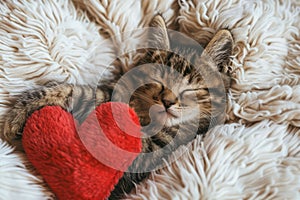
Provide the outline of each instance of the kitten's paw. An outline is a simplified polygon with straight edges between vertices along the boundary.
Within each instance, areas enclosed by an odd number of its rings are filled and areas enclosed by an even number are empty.
[[[11,143],[11,141],[17,139],[21,138],[23,130],[23,128],[26,122],[26,111],[27,110],[15,107],[9,111],[6,116],[6,121],[5,119],[4,126],[3,135],[5,140]]]

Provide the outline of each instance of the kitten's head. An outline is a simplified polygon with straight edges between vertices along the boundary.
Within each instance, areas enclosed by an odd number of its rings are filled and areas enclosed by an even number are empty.
[[[226,92],[230,85],[230,77],[228,73],[227,67],[232,50],[233,40],[229,31],[225,30],[221,30],[216,34],[203,51],[190,47],[171,47],[170,40],[165,23],[162,17],[158,15],[151,21],[151,26],[157,29],[156,34],[149,35],[152,43],[151,46],[156,48],[148,49],[146,54],[137,64],[124,83],[128,88],[135,87],[135,91],[131,94],[129,104],[136,112],[140,119],[141,125],[145,126],[151,123],[162,124],[167,127],[170,127],[196,119],[202,122],[208,122],[212,119],[216,119],[224,113],[226,97]],[[181,53],[174,53],[173,49]]]

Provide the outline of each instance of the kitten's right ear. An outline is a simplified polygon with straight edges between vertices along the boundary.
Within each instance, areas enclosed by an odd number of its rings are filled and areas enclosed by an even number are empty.
[[[233,45],[233,38],[231,34],[228,30],[219,30],[209,43],[204,50],[203,54],[201,55],[205,55],[209,57],[215,62],[221,72],[223,67],[223,66],[228,64],[232,53]]]
[[[149,47],[157,48],[160,49],[165,50],[169,50],[170,48],[170,42],[168,34],[167,29],[165,22],[163,18],[159,13],[158,15],[154,16],[154,17],[150,23],[150,27],[154,29],[150,29],[148,33],[149,43]]]

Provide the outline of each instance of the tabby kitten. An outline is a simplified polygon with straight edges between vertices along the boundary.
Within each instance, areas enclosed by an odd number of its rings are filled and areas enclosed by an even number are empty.
[[[119,199],[126,193],[130,192],[134,185],[144,179],[151,171],[162,164],[162,160],[167,158],[178,146],[186,144],[195,138],[196,134],[204,134],[209,127],[223,121],[226,99],[226,93],[230,85],[230,78],[227,67],[232,50],[233,40],[229,31],[220,29],[202,52],[191,47],[173,46],[172,48],[165,23],[161,15],[156,15],[150,25],[158,30],[155,35],[148,35],[152,42],[151,46],[157,47],[147,49],[145,54],[136,64],[135,72],[124,78],[120,76],[115,79],[112,84],[107,82],[102,82],[96,89],[92,87],[67,84],[60,84],[53,82],[43,87],[24,92],[8,114],[4,127],[4,135],[8,141],[20,137],[27,118],[35,111],[47,105],[57,105],[72,113],[76,119],[83,121],[88,114],[93,110],[95,105],[110,101],[122,101],[127,92],[139,85],[129,97],[129,104],[136,112],[143,127],[142,154],[137,157],[111,193],[110,199]],[[181,55],[174,53],[173,49],[181,53]]]

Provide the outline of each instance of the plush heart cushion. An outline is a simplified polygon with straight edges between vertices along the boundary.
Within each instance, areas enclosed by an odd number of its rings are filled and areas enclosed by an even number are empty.
[[[61,108],[57,106],[48,106],[34,112],[28,119],[24,129],[22,141],[24,149],[30,161],[59,199],[67,200],[104,199],[108,197],[120,178],[122,177],[123,173],[141,151],[141,135],[139,121],[137,115],[124,103],[110,103],[101,104],[79,127],[74,120],[72,115]]]

